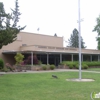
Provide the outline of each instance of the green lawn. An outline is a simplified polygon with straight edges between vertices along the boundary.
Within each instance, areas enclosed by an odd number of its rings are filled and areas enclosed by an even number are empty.
[[[89,71],[100,71],[100,68],[88,68],[90,69],[86,69]]]
[[[96,80],[93,82],[74,82],[66,81],[67,78],[78,78],[78,72],[53,72],[51,73],[42,73],[20,74],[5,74],[7,75],[0,76],[0,100],[91,100],[90,97],[91,92],[100,92],[100,74],[83,72],[82,75],[83,78],[91,78]],[[58,75],[59,79],[55,79],[51,77],[52,75],[53,74]]]

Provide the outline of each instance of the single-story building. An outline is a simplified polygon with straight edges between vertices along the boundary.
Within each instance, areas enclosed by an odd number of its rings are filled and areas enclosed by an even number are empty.
[[[23,32],[20,32],[17,37],[17,40],[12,43],[7,45],[8,46],[3,46],[3,47],[0,51],[0,58],[2,58],[3,59],[5,63],[15,64],[15,62],[14,57],[17,52],[20,52],[25,55],[25,59],[28,55],[31,55],[33,58],[33,54],[36,54],[38,59],[39,60],[43,62],[41,63],[48,64],[53,64],[58,65],[60,62],[65,61],[78,61],[79,57],[78,55],[79,51],[79,49],[77,48],[63,47],[63,37],[53,36],[39,34]],[[99,61],[100,59],[100,50],[86,49],[81,49],[82,55],[82,61]],[[32,63],[33,65],[33,61],[31,61]]]

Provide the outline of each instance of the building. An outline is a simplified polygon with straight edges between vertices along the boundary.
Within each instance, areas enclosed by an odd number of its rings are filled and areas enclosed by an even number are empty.
[[[3,59],[5,63],[15,64],[15,62],[14,57],[17,52],[20,52],[24,54],[26,58],[29,54],[30,55],[33,57],[33,54],[36,54],[38,58],[38,59],[42,61],[42,63],[47,64],[53,64],[58,65],[60,62],[65,61],[78,61],[79,58],[78,57],[79,49],[77,48],[63,47],[63,37],[53,36],[37,34],[34,33],[20,32],[20,34],[18,34],[17,39],[16,41],[12,43],[7,45],[8,46],[3,46],[3,47],[0,51],[0,58],[2,58]],[[99,61],[100,59],[100,50],[84,49],[80,50],[82,51],[82,61]],[[33,61],[31,61],[31,64],[33,64]]]

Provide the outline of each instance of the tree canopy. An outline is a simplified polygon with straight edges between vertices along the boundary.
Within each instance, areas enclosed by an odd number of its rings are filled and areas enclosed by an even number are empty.
[[[79,46],[79,35],[78,37],[79,33],[78,30],[75,28],[72,33],[70,37],[70,39],[68,39],[68,47],[73,47],[78,48]],[[84,41],[83,43],[83,38],[81,36],[81,48],[86,48],[85,43]]]
[[[98,36],[96,38],[97,43],[98,41],[97,48],[99,51],[100,49],[100,14],[99,17],[96,19],[97,25],[94,26],[93,32],[97,32],[98,34]]]
[[[57,34],[55,32],[54,36],[57,37]]]
[[[13,9],[11,9],[11,13],[6,13],[5,10],[4,5],[1,1],[0,4],[0,49],[5,45],[6,45],[13,42],[17,39],[17,34],[22,30],[26,27],[25,26],[23,27],[17,25],[17,24],[19,21],[19,17],[21,14],[19,11],[18,0],[16,0],[15,3],[15,8]]]

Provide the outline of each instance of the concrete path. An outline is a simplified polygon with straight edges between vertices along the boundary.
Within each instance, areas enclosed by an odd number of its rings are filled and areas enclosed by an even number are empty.
[[[43,71],[45,70],[39,71],[31,71],[27,70],[26,72],[22,71],[23,72],[0,72],[0,74],[14,74],[27,73],[41,73],[54,72],[69,72],[70,71],[79,72],[79,70],[71,69],[56,69],[54,70],[49,70]],[[100,73],[99,71],[92,71],[82,70],[82,72],[97,73]]]
[[[0,72],[0,75],[6,74],[6,72]]]

